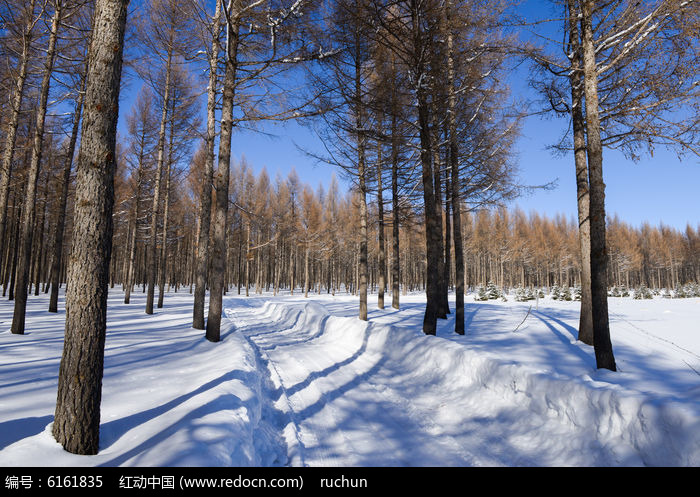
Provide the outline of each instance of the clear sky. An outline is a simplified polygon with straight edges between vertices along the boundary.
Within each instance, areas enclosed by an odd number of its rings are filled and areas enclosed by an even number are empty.
[[[638,227],[646,220],[653,225],[663,223],[683,230],[688,223],[697,228],[700,224],[700,159],[690,155],[681,162],[675,154],[658,148],[653,157],[645,157],[640,162],[632,163],[613,150],[604,151],[604,179],[606,183],[606,212],[610,215],[618,215],[622,221]],[[558,186],[553,191],[539,191],[527,197],[521,197],[512,203],[527,212],[534,211],[551,216],[562,214],[570,218],[576,217],[576,194],[573,155],[555,156],[545,148],[556,142],[568,124],[564,119],[534,117],[527,118],[520,140],[516,144],[520,178],[524,184],[541,184],[556,180]],[[285,177],[294,168],[302,181],[315,188],[322,182],[327,187],[334,172],[342,188],[347,186],[338,170],[326,165],[316,165],[314,160],[299,150],[295,143],[312,150],[322,151],[321,143],[309,130],[293,123],[269,125],[265,130],[277,136],[271,137],[263,134],[240,130],[233,136],[232,149],[234,160],[239,160],[243,154],[256,172],[265,167],[271,179],[278,173]],[[524,8],[529,17],[548,17],[545,0],[527,1]],[[124,129],[123,123],[138,85],[134,82],[122,98],[120,117],[120,130]],[[515,97],[524,93],[523,78],[515,77],[511,86]]]

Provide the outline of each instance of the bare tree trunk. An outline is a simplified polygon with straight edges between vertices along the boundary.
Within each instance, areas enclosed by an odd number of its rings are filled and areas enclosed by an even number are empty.
[[[170,95],[172,52],[172,43],[168,48],[168,54],[166,64],[165,83],[163,97],[163,105],[161,118],[157,151],[157,166],[153,204],[153,208],[151,220],[150,246],[148,250],[150,257],[147,269],[147,280],[148,288],[146,306],[146,314],[153,314],[153,306],[155,295],[156,273],[156,266],[158,257],[157,244],[158,210],[159,211],[164,160],[165,136],[168,112],[168,108]]]
[[[386,259],[385,236],[384,207],[382,177],[382,165],[381,142],[379,142],[377,152],[378,156],[377,165],[377,195],[378,217],[378,283],[378,309],[384,309],[384,297],[386,286]],[[383,122],[380,118],[379,123]]]
[[[58,297],[60,282],[60,275],[63,256],[63,244],[68,193],[70,182],[70,176],[75,148],[79,131],[86,80],[85,75],[83,75],[81,85],[76,104],[73,116],[73,125],[69,143],[66,152],[65,162],[61,188],[62,187],[58,210],[58,217],[55,230],[54,251],[51,273],[51,288],[49,308],[49,312],[57,312]]]
[[[166,170],[164,204],[163,225],[162,240],[160,258],[161,262],[160,264],[161,268],[159,280],[159,294],[157,308],[163,308],[164,298],[167,263],[167,242],[169,218],[170,194],[171,173],[173,158],[172,153],[174,142],[174,119],[175,105],[173,101],[173,107],[171,111],[169,150],[168,164]]]
[[[579,230],[579,241],[581,256],[581,304],[578,339],[589,345],[593,345],[593,318],[591,302],[591,285],[589,195],[589,186],[587,166],[585,135],[585,119],[583,113],[583,80],[581,70],[580,36],[578,26],[578,14],[574,0],[568,0],[568,7],[570,41],[569,50],[572,57],[572,68],[570,76],[570,82],[572,94],[572,117],[577,193],[577,199]]]
[[[448,150],[451,184],[451,200],[453,216],[452,224],[455,266],[455,332],[461,335],[465,334],[464,309],[464,257],[462,239],[460,198],[461,198],[459,175],[459,151],[456,133],[456,98],[454,84],[455,79],[454,58],[454,37],[449,23],[451,2],[445,4],[446,26],[448,30],[447,43],[448,95]],[[449,260],[449,243],[446,243],[446,260]]]
[[[590,189],[591,272],[591,281],[594,349],[598,369],[603,368],[615,371],[616,367],[610,338],[607,296],[607,266],[605,213],[603,171],[603,153],[601,140],[597,90],[598,82],[592,24],[593,0],[582,0],[581,22],[584,76],[584,86],[586,109],[587,146]]]
[[[19,250],[18,249],[18,243],[20,235],[21,217],[24,206],[22,203],[19,207],[19,212],[17,213],[17,217],[14,221],[14,231],[12,249],[12,262],[10,276],[9,294],[8,298],[10,301],[14,300],[17,262]]]
[[[7,210],[13,159],[14,155],[16,138],[21,110],[28,67],[30,46],[35,19],[30,18],[24,31],[22,51],[18,76],[16,81],[10,115],[5,136],[5,147],[0,168],[0,247],[4,247],[5,242],[4,238],[7,222]],[[31,0],[28,9],[32,18],[36,0]]]
[[[80,454],[96,454],[99,449],[99,427],[105,339],[109,265],[112,245],[112,215],[114,200],[115,149],[124,34],[128,0],[96,0],[95,21],[90,47],[85,100],[85,112],[77,171],[73,242],[68,267],[68,281],[66,299],[65,341],[59,373],[57,402],[53,426],[53,436],[67,451]]]
[[[218,36],[221,12],[221,0],[217,0],[215,13],[212,24],[214,36],[209,57],[209,81],[207,89],[207,114],[206,157],[201,196],[199,233],[196,254],[195,292],[193,314],[193,328],[205,330],[204,310],[206,289],[208,277],[209,255],[209,242],[211,221],[212,187],[214,152],[216,133],[216,121],[215,117],[217,90],[217,69],[219,54],[219,40]]]
[[[400,251],[399,228],[400,221],[399,216],[398,173],[399,165],[399,148],[397,118],[398,105],[396,91],[392,91],[392,124],[391,128],[392,144],[391,158],[392,164],[392,251],[393,251],[391,264],[392,278],[392,308],[396,309],[400,309]]]
[[[240,19],[237,12],[232,12],[226,25],[227,39],[226,46],[226,66],[223,87],[222,112],[221,116],[218,163],[217,171],[214,177],[214,188],[216,192],[216,200],[214,216],[212,226],[212,264],[209,311],[206,327],[206,337],[209,341],[216,342],[220,341],[220,333],[221,317],[223,309],[223,292],[226,261],[226,237],[231,150],[231,145],[235,88],[237,72],[238,36]],[[235,25],[231,25],[230,18],[235,16]]]
[[[367,192],[366,181],[367,176],[365,151],[366,145],[366,138],[363,128],[363,118],[364,112],[362,98],[361,68],[360,45],[358,40],[355,50],[355,110],[358,163],[358,175],[360,202],[360,237],[359,260],[359,319],[367,321],[368,317],[367,303],[368,283],[368,212],[366,196]],[[359,38],[359,33],[356,33],[356,38]]]
[[[310,284],[309,276],[309,244],[308,239],[305,243],[304,271],[305,275],[304,288],[304,297],[308,299],[308,292]]]
[[[49,174],[47,174],[44,181],[44,195],[41,212],[40,219],[37,223],[38,235],[38,241],[36,250],[37,254],[34,275],[35,286],[34,291],[35,296],[39,296],[40,281],[43,275],[45,263],[45,255],[47,251],[44,247],[44,242],[46,214],[46,210],[48,202],[48,186]]]
[[[250,266],[252,253],[251,252],[251,223],[249,218],[247,221],[247,225],[246,252],[245,278],[245,294],[247,298],[249,296],[250,280]]]
[[[61,2],[57,1],[55,7],[49,39],[43,76],[36,116],[35,131],[33,141],[32,155],[28,173],[25,194],[25,205],[22,221],[22,228],[18,245],[19,253],[15,294],[15,304],[11,330],[13,334],[23,334],[25,326],[26,306],[28,293],[29,275],[33,232],[36,219],[36,204],[37,188],[43,149],[43,142],[49,90],[56,50],[57,35],[61,17]]]
[[[126,280],[124,286],[124,303],[129,305],[130,301],[131,290],[133,282],[135,266],[136,246],[138,238],[139,201],[139,195],[137,190],[132,224],[133,226],[133,231],[129,232],[131,239],[130,243],[126,274]]]
[[[421,150],[422,181],[424,197],[426,253],[426,270],[425,274],[427,303],[423,324],[423,332],[428,335],[436,335],[437,320],[440,309],[440,294],[438,269],[442,255],[442,237],[437,220],[436,204],[434,196],[433,184],[433,173],[431,155],[432,144],[430,136],[427,103],[424,93],[419,88],[418,92],[418,107]]]

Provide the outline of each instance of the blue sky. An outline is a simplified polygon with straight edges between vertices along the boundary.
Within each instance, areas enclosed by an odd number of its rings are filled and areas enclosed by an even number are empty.
[[[653,157],[646,157],[636,163],[627,160],[616,151],[606,150],[604,154],[604,179],[606,183],[606,210],[609,215],[618,215],[620,219],[634,226],[638,226],[647,221],[654,225],[662,223],[683,230],[688,223],[697,228],[700,223],[700,158],[689,156],[680,161],[674,153],[657,148]],[[570,218],[576,217],[576,199],[573,155],[555,156],[546,149],[558,140],[568,123],[563,119],[534,117],[527,118],[516,148],[521,180],[527,184],[540,184],[557,180],[557,188],[551,191],[539,191],[527,197],[522,197],[513,202],[512,207],[518,206],[526,212],[534,211],[551,216],[562,214]],[[335,172],[341,187],[347,187],[338,170],[326,165],[318,165],[297,148],[295,143],[313,150],[322,150],[320,142],[308,129],[293,123],[268,125],[264,130],[276,136],[240,130],[233,136],[232,149],[234,160],[239,160],[243,154],[256,172],[265,167],[273,180],[278,173],[284,177],[294,168],[302,181],[315,188],[321,183],[327,186]],[[122,97],[120,121],[120,131],[133,100],[133,95],[138,89],[138,84],[133,82]],[[525,2],[524,11],[530,17],[548,17],[543,0]],[[523,86],[524,78],[515,76],[512,85],[514,97],[520,96],[527,90]]]

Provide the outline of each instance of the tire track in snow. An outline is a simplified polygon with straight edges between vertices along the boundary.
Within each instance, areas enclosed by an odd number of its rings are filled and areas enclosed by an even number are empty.
[[[327,466],[339,465],[350,466],[412,465],[419,461],[426,465],[479,465],[478,461],[450,436],[443,436],[431,418],[431,408],[421,407],[406,397],[406,391],[392,387],[393,372],[387,369],[385,357],[366,351],[372,328],[372,324],[352,322],[354,326],[364,326],[364,338],[360,346],[334,342],[324,337],[328,320],[348,318],[332,318],[322,307],[315,309],[316,303],[294,309],[304,315],[288,326],[289,321],[277,322],[273,318],[267,327],[269,332],[261,332],[260,313],[252,309],[233,309],[228,312],[256,349],[280,391],[279,410],[282,397],[287,405],[289,418],[294,427],[299,457],[290,459],[292,464]],[[292,442],[289,450],[296,450]]]
[[[293,466],[305,466],[304,453],[304,447],[299,432],[299,427],[294,414],[294,409],[285,389],[280,375],[274,363],[265,352],[254,341],[255,332],[269,327],[260,324],[259,316],[251,315],[252,304],[243,300],[247,304],[245,312],[237,308],[230,308],[225,309],[226,316],[231,320],[239,331],[248,331],[243,335],[251,346],[257,356],[258,362],[266,366],[268,378],[274,389],[279,392],[279,397],[270,408],[279,411],[282,419],[278,419],[278,425],[282,438],[287,443],[288,465]],[[291,325],[282,330],[295,329],[301,316],[297,316]],[[260,332],[261,336],[271,332]]]

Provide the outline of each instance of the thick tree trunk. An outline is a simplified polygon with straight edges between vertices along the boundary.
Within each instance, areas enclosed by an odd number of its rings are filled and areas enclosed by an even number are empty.
[[[123,43],[128,0],[96,0],[95,19],[90,51],[81,144],[77,169],[73,243],[69,260],[66,305],[65,341],[59,373],[57,402],[52,434],[67,451],[80,454],[96,454],[99,449],[99,431],[101,392],[103,370],[108,284],[108,274],[112,243],[116,130],[118,115]]]
[[[423,93],[419,88],[418,93],[418,104],[419,129],[421,148],[420,156],[422,169],[422,181],[424,198],[426,254],[426,262],[425,281],[427,301],[423,324],[423,332],[428,335],[436,335],[437,320],[440,309],[440,294],[438,269],[442,255],[442,235],[437,219],[436,205],[433,188],[432,147],[429,126],[429,114],[427,101]]]
[[[25,207],[23,212],[22,225],[18,246],[19,252],[15,293],[15,302],[13,318],[11,329],[13,334],[24,334],[25,325],[26,307],[30,274],[30,265],[33,233],[36,220],[36,204],[37,188],[43,149],[43,142],[49,90],[55,57],[57,36],[61,15],[61,1],[55,3],[56,5],[52,21],[42,81],[36,115],[36,120],[31,160],[27,178],[25,194]]]
[[[215,141],[216,135],[216,121],[215,116],[217,92],[217,68],[219,56],[219,41],[218,37],[221,11],[221,0],[217,0],[215,13],[212,23],[214,36],[209,57],[209,81],[207,89],[207,114],[206,159],[201,195],[199,235],[197,243],[196,258],[195,287],[193,315],[193,328],[205,330],[204,310],[206,289],[208,277],[209,255],[209,244],[211,220],[212,186]]]
[[[247,298],[249,296],[250,280],[250,271],[251,259],[252,255],[251,250],[252,245],[251,242],[251,223],[249,218],[246,223],[246,254],[245,277],[245,294]]]
[[[594,349],[598,369],[603,368],[615,371],[616,367],[610,338],[607,296],[607,266],[605,213],[603,171],[603,153],[601,140],[597,90],[598,82],[592,24],[593,0],[583,0],[581,20],[584,76],[584,87],[586,107],[586,127],[590,193],[591,272],[591,281]]]
[[[233,113],[237,67],[239,19],[236,12],[229,14],[235,17],[233,26],[227,21],[227,37],[226,66],[223,87],[222,112],[221,117],[218,164],[217,171],[214,177],[214,187],[216,194],[215,210],[212,225],[212,260],[209,309],[206,327],[206,337],[209,341],[216,342],[220,340],[221,317],[223,309],[223,302],[224,280],[226,265],[226,238],[230,168]]]

